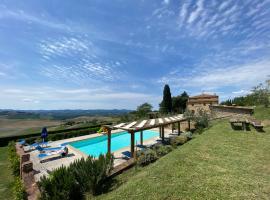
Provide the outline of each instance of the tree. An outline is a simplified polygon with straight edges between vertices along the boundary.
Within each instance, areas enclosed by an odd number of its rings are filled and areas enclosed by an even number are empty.
[[[182,94],[175,97],[172,97],[172,108],[173,112],[178,113],[182,113],[184,112],[186,108],[186,104],[188,100],[188,96],[189,97],[187,93],[184,91]]]
[[[153,106],[150,104],[148,103],[144,103],[142,104],[137,107],[137,111],[136,112],[137,116],[141,118],[141,117],[145,117],[147,114],[148,113],[152,111]]]
[[[269,105],[269,95],[268,86],[269,80],[267,80],[266,83],[268,85],[264,86],[263,84],[259,84],[259,85],[253,88],[252,92],[255,97],[256,101],[256,104],[263,105],[266,107],[270,106]]]
[[[164,113],[168,113],[172,112],[172,99],[169,85],[166,84],[164,87],[163,94],[163,99],[161,103],[160,104],[160,111]]]

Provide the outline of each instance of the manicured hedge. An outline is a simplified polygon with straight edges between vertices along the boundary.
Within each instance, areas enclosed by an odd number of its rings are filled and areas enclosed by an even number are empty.
[[[20,158],[17,154],[16,151],[15,142],[10,142],[8,146],[8,159],[10,163],[9,167],[10,167],[14,176],[20,176]]]
[[[49,133],[47,140],[50,141],[54,141],[64,139],[76,137],[86,135],[97,133],[100,128],[101,127],[97,127],[95,128],[89,128],[85,130],[81,130],[65,132],[58,133],[52,134]],[[26,139],[26,142],[30,144],[36,141],[40,141],[41,140],[40,136],[38,137],[31,137]]]
[[[16,141],[19,139],[23,139],[21,138],[28,139],[29,137],[29,141],[34,141],[39,138],[40,138],[41,133],[39,132],[40,133],[35,133],[27,135],[24,135],[12,136],[0,138],[0,146],[6,146],[11,141]],[[101,124],[97,125],[91,126],[86,127],[76,128],[60,130],[52,131],[48,131],[49,136],[54,134],[58,134],[62,133],[65,135],[68,133],[72,132],[71,134],[71,136],[74,132],[79,131],[99,130],[100,127],[104,125],[105,124]],[[83,132],[86,134],[82,134],[81,132],[81,135],[85,135],[90,133]],[[109,126],[112,123],[108,123]],[[75,135],[74,137],[76,137]]]
[[[10,162],[9,168],[10,167],[14,176],[14,181],[12,184],[12,186],[13,196],[15,200],[26,200],[27,198],[27,194],[25,190],[25,188],[22,181],[20,177],[20,158],[16,152],[15,142],[13,141],[9,143],[8,148],[8,158]]]

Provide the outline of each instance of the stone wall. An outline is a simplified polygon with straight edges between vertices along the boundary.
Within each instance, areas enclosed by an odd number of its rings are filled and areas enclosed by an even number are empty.
[[[212,113],[218,117],[224,117],[234,115],[252,115],[254,111],[255,110],[251,107],[247,107],[233,106],[213,105],[210,105],[209,107]]]

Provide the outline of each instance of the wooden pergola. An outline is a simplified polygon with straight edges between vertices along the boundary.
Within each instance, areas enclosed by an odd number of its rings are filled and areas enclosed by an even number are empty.
[[[135,149],[135,134],[136,132],[140,132],[140,144],[143,145],[143,131],[159,127],[160,138],[162,139],[162,142],[164,142],[164,132],[165,126],[172,124],[172,133],[174,130],[174,124],[177,124],[177,127],[178,135],[180,135],[180,123],[184,121],[188,121],[188,126],[190,130],[190,120],[187,118],[183,117],[183,115],[175,115],[175,116],[145,120],[137,121],[126,123],[122,123],[115,125],[104,125],[105,128],[108,136],[107,143],[108,148],[108,152],[111,153],[111,131],[113,130],[120,129],[129,132],[131,137],[131,145],[130,147],[131,157],[134,157]]]

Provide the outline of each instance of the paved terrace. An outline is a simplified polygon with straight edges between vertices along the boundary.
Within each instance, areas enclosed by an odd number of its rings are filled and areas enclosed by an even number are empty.
[[[131,157],[135,157],[134,156],[135,151],[146,146],[154,144],[163,141],[165,137],[170,137],[171,135],[175,135],[180,134],[180,122],[188,122],[182,115],[177,115],[173,117],[169,117],[154,119],[138,121],[127,123],[123,123],[113,126],[105,126],[104,128],[106,129],[108,137],[107,142],[108,148],[108,152],[111,152],[111,135],[118,132],[126,131],[130,133],[131,137],[131,146],[121,149],[117,151],[113,152],[115,158],[114,163],[115,167],[121,164],[126,161]],[[39,151],[35,150],[30,152],[30,159],[33,163],[33,168],[35,172],[34,176],[36,181],[39,181],[40,177],[44,175],[48,175],[49,172],[63,165],[67,166],[77,159],[87,157],[87,155],[67,144],[68,150],[68,154],[66,157],[56,156],[46,159],[41,163],[38,157]],[[51,142],[49,143],[49,147],[58,147],[64,144],[87,139],[97,137],[102,134],[97,133],[94,134],[72,138]],[[160,133],[159,136],[143,141],[143,130],[153,130]],[[140,145],[135,145],[135,140],[134,132],[141,132],[141,141]],[[172,125],[173,124],[177,124],[177,131],[175,132],[173,128],[171,129],[167,129],[168,125]],[[190,122],[188,121],[189,130],[190,128]],[[25,151],[27,152],[27,147],[25,147]]]
[[[39,181],[41,176],[46,175],[51,171],[62,166],[62,165],[67,166],[73,162],[77,159],[79,159],[83,157],[87,157],[88,156],[79,151],[68,145],[68,147],[67,145],[69,151],[68,156],[64,157],[53,157],[50,159],[44,160],[44,162],[40,163],[40,161],[38,157],[39,151],[36,150],[28,152],[30,153],[30,159],[33,163],[33,168],[35,172],[35,181]],[[57,147],[61,145],[62,144],[91,138],[101,136],[100,132],[96,134],[94,134],[61,140],[50,142],[48,143],[49,147]],[[114,166],[117,166],[128,160],[129,158],[126,154],[130,152],[130,147],[126,147],[124,148],[112,153],[115,155]],[[159,137],[155,137],[148,140],[145,140],[144,143],[145,146],[151,145],[162,141],[160,139]],[[165,137],[169,137],[173,135],[176,135],[176,133],[171,134],[173,132],[169,129],[165,129]],[[124,130],[115,130],[111,133],[113,134],[118,132],[122,132]],[[156,128],[157,129],[150,129],[157,132],[160,131]],[[138,145],[137,150],[141,149],[141,145]],[[27,153],[28,149],[26,146],[25,148],[24,148]]]

